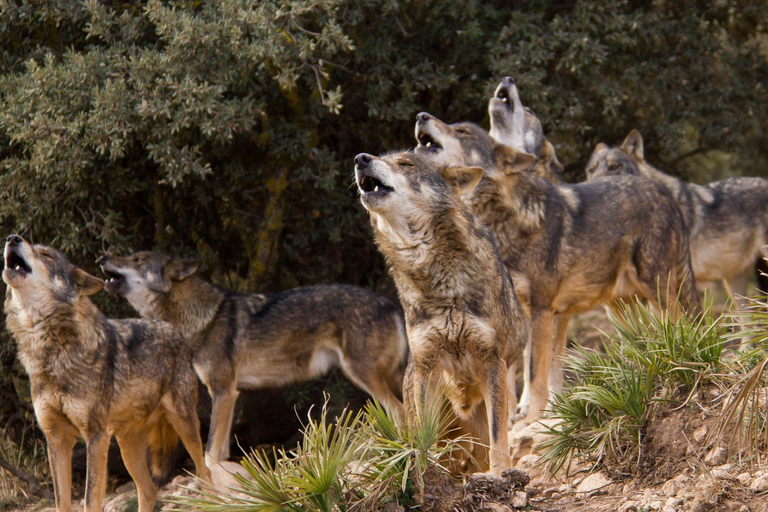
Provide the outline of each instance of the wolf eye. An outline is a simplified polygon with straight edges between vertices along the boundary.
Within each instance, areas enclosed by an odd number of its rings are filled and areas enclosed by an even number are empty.
[[[398,163],[400,166],[412,168],[414,165],[412,162],[408,161],[399,161]]]
[[[50,260],[54,260],[53,256],[47,253],[42,252],[38,253],[40,254],[46,258]]]
[[[143,258],[139,256],[135,256],[133,259],[134,262],[137,263],[141,263],[145,260]]]
[[[464,128],[456,128],[455,131],[459,133],[469,135],[470,133],[468,129]]]
[[[612,171],[616,171],[620,169],[621,169],[622,165],[618,163],[611,163],[613,164],[609,164],[608,168]]]

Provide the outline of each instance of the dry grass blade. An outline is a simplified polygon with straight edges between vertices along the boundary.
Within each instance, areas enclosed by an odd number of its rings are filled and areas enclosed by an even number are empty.
[[[766,428],[766,418],[768,418],[768,390],[765,386],[768,375],[768,359],[767,357],[733,385],[727,393],[722,413],[710,440],[719,442],[725,440],[740,453],[746,450],[753,455],[757,462],[762,461],[766,455],[765,451],[768,446],[768,428]]]

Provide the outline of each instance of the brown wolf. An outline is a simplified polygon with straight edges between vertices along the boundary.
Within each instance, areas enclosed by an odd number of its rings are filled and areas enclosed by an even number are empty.
[[[519,356],[528,338],[527,322],[517,301],[509,275],[501,261],[490,231],[470,213],[459,197],[471,191],[479,181],[483,171],[479,168],[441,167],[410,152],[376,157],[363,153],[356,157],[356,180],[364,207],[369,210],[376,244],[388,263],[405,311],[406,325],[412,358],[404,384],[406,409],[417,413],[429,388],[437,381],[447,382],[449,399],[456,414],[465,421],[470,432],[486,442],[490,439],[490,472],[499,475],[509,464],[506,424],[508,420],[507,370]]]
[[[563,166],[556,157],[554,146],[545,138],[541,122],[529,108],[523,107],[515,81],[512,77],[505,77],[498,86],[488,105],[491,126],[489,134],[495,141],[509,146],[518,151],[528,153],[546,161],[541,165],[534,166],[533,171],[538,173],[542,177],[554,183],[562,183],[560,175],[563,171]]]
[[[768,255],[765,247],[768,242],[768,180],[755,177],[730,178],[703,185],[688,183],[660,171],[645,161],[642,135],[633,129],[620,146],[611,148],[604,144],[598,144],[589,161],[586,173],[589,181],[601,176],[626,175],[642,176],[666,186],[676,198],[687,224],[693,272],[698,282],[711,282],[721,280],[732,299],[739,305],[743,305],[741,298],[747,294],[747,282],[757,262],[762,262],[762,258]]]
[[[416,134],[418,143],[415,153],[442,165],[477,165],[486,170],[481,183],[464,198],[471,210],[490,227],[498,242],[502,258],[512,277],[518,297],[531,316],[531,363],[525,366],[530,399],[528,420],[536,419],[545,407],[549,388],[557,391],[563,384],[558,357],[563,353],[568,324],[572,315],[616,299],[637,296],[664,307],[673,302],[680,288],[682,306],[689,308],[698,305],[698,300],[690,270],[690,259],[684,220],[670,192],[661,185],[648,185],[648,181],[637,177],[603,178],[590,183],[573,185],[554,185],[536,176],[530,170],[535,157],[494,141],[485,130],[471,123],[448,125],[428,114],[422,112],[417,118]],[[529,395],[524,392],[520,409],[524,413]]]
[[[36,417],[47,439],[57,511],[64,512],[71,510],[71,461],[76,437],[85,438],[87,449],[86,511],[101,511],[107,483],[107,451],[112,434],[116,437],[126,466],[137,486],[140,512],[152,512],[157,492],[156,482],[167,477],[169,460],[180,438],[195,462],[197,475],[211,482],[210,473],[205,465],[196,412],[197,384],[189,352],[180,333],[168,324],[149,320],[109,320],[86,297],[101,290],[104,282],[71,265],[61,253],[50,247],[30,244],[17,235],[10,235],[5,246],[3,279],[8,286],[5,304],[7,326],[17,342],[19,357],[30,378],[32,398]],[[151,468],[147,466],[148,449]]]
[[[401,309],[390,300],[362,288],[343,285],[322,285],[300,288],[276,294],[240,294],[220,288],[194,275],[199,266],[199,262],[175,258],[156,252],[141,252],[125,257],[101,257],[98,262],[107,277],[107,290],[126,298],[142,316],[167,321],[183,332],[192,350],[195,370],[212,397],[213,406],[207,453],[219,461],[229,458],[231,426],[238,389],[278,386],[311,379],[338,366],[357,387],[367,392],[397,414],[402,410],[401,393],[407,354],[407,343]]]

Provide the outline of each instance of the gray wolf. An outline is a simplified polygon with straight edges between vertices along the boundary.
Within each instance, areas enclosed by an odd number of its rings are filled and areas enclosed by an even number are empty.
[[[690,258],[684,220],[670,192],[664,187],[641,178],[629,176],[597,179],[590,183],[554,185],[538,176],[530,167],[539,163],[533,156],[494,141],[485,130],[471,123],[447,124],[426,113],[417,116],[415,153],[442,165],[480,166],[485,170],[483,180],[463,198],[478,218],[489,226],[498,242],[502,259],[509,270],[519,299],[531,318],[531,337],[530,364],[525,365],[526,388],[521,399],[520,411],[527,411],[528,421],[537,418],[545,407],[549,389],[557,390],[563,385],[559,357],[564,349],[568,324],[572,315],[618,299],[638,296],[664,308],[674,303],[679,289],[681,305],[688,310],[699,305],[690,269]]]
[[[412,359],[405,376],[404,393],[406,409],[417,414],[426,394],[435,391],[435,381],[447,384],[447,397],[458,417],[464,421],[468,431],[486,443],[490,440],[490,472],[498,476],[509,464],[507,433],[508,410],[507,371],[521,353],[528,339],[528,327],[508,273],[502,262],[490,231],[470,213],[459,197],[472,191],[484,172],[480,168],[444,167],[409,152],[376,157],[360,153],[355,159],[356,180],[363,206],[369,211],[376,245],[385,258],[403,304]]]
[[[501,81],[490,100],[488,106],[488,111],[490,118],[490,135],[495,141],[509,146],[518,151],[524,152],[546,160],[546,165],[535,166],[533,170],[540,172],[540,176],[554,183],[562,182],[559,176],[563,170],[563,166],[556,157],[554,146],[545,138],[541,122],[533,112],[522,104],[517,86],[513,78],[508,76]]]
[[[189,352],[180,333],[169,324],[148,320],[109,320],[87,297],[103,289],[104,282],[75,267],[58,250],[42,245],[33,246],[17,235],[10,235],[5,246],[3,279],[8,286],[5,304],[7,326],[17,343],[19,358],[30,378],[33,406],[40,426],[46,437],[54,487],[57,512],[68,512],[71,508],[71,478],[72,452],[77,436],[85,439],[87,450],[86,512],[101,511],[107,483],[107,453],[112,434],[117,439],[125,465],[137,486],[140,512],[153,511],[157,490],[156,483],[167,477],[169,460],[180,438],[195,462],[197,475],[211,482],[210,474],[205,464],[196,410],[197,384]],[[146,464],[148,452],[151,468]]]
[[[401,390],[407,355],[407,340],[399,306],[382,296],[358,287],[342,285],[317,285],[270,295],[257,293],[239,294],[216,286],[195,275],[200,262],[170,257],[158,252],[139,252],[126,257],[101,257],[98,262],[107,278],[106,290],[126,298],[141,316],[167,321],[184,334],[193,353],[194,368],[211,395],[213,403],[210,434],[205,452],[216,460],[226,460],[229,456],[231,430],[235,403],[239,389],[279,386],[311,379],[338,367],[358,387],[371,395],[397,414],[402,411]]]
[[[669,189],[677,201],[687,224],[693,272],[697,281],[704,282],[722,281],[731,298],[738,304],[743,306],[742,297],[746,295],[749,275],[768,253],[765,247],[768,242],[768,180],[756,177],[742,177],[730,178],[703,185],[688,183],[660,171],[645,160],[642,135],[636,130],[632,130],[620,146],[612,148],[602,143],[597,145],[587,166],[587,180],[591,181],[601,176],[631,175],[644,177],[661,184]]]

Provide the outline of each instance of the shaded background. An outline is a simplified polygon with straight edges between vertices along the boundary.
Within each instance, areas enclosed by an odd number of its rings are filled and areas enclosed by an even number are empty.
[[[394,297],[394,288],[372,243],[367,219],[352,187],[353,155],[413,147],[414,115],[423,109],[448,122],[471,120],[487,127],[486,103],[502,76],[515,76],[524,103],[537,113],[564,164],[568,181],[582,181],[583,166],[597,142],[616,144],[634,127],[644,134],[647,160],[670,173],[699,183],[732,175],[766,175],[768,105],[768,10],[764,1],[578,1],[482,2],[313,0],[259,1],[0,1],[0,223],[4,231],[60,247],[88,271],[98,273],[93,260],[106,249],[118,253],[151,248],[203,260],[203,272],[216,283],[238,291],[274,291],[323,282],[353,283]],[[0,455],[39,459],[39,434],[30,431],[25,379],[14,359],[14,348],[4,330],[0,343]],[[134,315],[125,304],[100,293],[96,301],[111,316]],[[317,389],[281,392],[291,417],[296,392],[316,397]],[[296,431],[286,427],[283,441]]]

